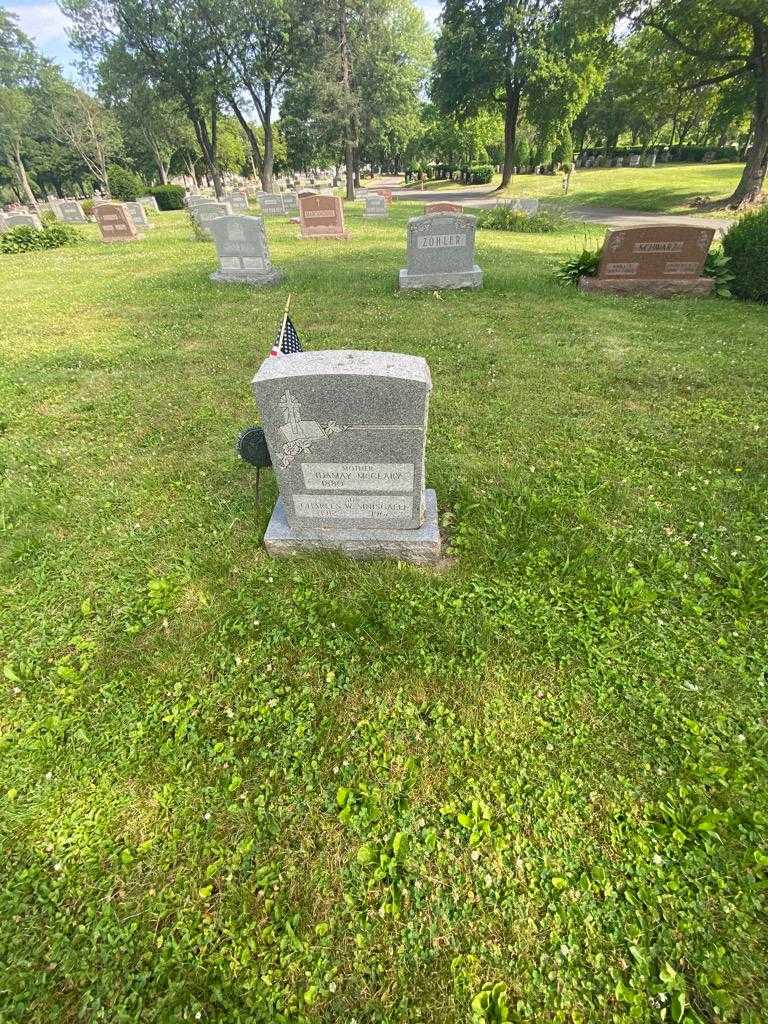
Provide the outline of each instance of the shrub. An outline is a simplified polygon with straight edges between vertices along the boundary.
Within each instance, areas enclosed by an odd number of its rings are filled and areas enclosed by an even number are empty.
[[[711,277],[715,279],[714,294],[719,297],[726,298],[732,297],[730,286],[735,276],[730,269],[730,258],[719,249],[711,249],[707,255],[703,271],[704,276]]]
[[[129,169],[116,165],[111,165],[107,171],[110,193],[113,199],[124,201],[135,201],[143,191],[144,186],[139,176]]]
[[[184,203],[185,189],[177,185],[161,185],[150,188],[147,192],[148,195],[154,196],[161,211],[176,210],[180,210],[184,208]]]
[[[490,210],[481,212],[478,217],[477,226],[484,229],[499,230],[523,233],[549,233],[554,231],[561,225],[561,219],[546,211],[541,211],[536,214],[531,215],[508,206],[499,206]]]
[[[491,182],[494,173],[493,166],[489,164],[483,164],[479,165],[474,165],[463,168],[462,175],[465,184],[487,184]]]
[[[56,222],[42,229],[37,229],[27,226],[20,226],[9,230],[0,236],[0,253],[14,253],[30,251],[52,249],[67,245],[76,244],[82,240],[82,236],[72,225],[61,222]]]
[[[730,290],[738,297],[760,302],[768,302],[768,205],[756,211],[747,213],[726,234],[723,243],[723,253],[730,258],[729,270],[734,275]]]
[[[84,199],[81,204],[83,211],[86,217],[92,216],[94,207],[94,199]]]
[[[555,276],[563,283],[578,285],[581,276],[596,276],[601,255],[601,249],[591,250],[585,248],[582,252],[563,263]]]

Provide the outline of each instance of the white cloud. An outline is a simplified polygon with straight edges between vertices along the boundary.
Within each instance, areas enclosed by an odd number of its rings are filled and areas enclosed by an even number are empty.
[[[58,43],[66,43],[66,29],[69,24],[69,20],[61,11],[56,3],[38,3],[22,4],[18,3],[9,5],[7,9],[18,17],[18,26],[40,46],[44,47]]]

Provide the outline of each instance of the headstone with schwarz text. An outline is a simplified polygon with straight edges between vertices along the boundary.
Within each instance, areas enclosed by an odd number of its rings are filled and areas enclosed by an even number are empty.
[[[640,294],[661,297],[684,294],[695,295],[709,295],[713,288],[715,279],[703,276],[703,269],[714,234],[713,229],[679,224],[657,224],[609,231],[603,245],[597,277],[581,277],[580,286],[583,291],[616,294]]]

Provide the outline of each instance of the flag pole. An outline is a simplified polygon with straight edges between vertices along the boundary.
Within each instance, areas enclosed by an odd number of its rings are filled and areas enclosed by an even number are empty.
[[[278,352],[280,352],[283,338],[287,323],[289,308],[291,299],[291,295],[289,292],[286,302],[282,324],[277,345]]]

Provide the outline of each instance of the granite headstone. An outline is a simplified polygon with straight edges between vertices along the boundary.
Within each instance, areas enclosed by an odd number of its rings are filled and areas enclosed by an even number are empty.
[[[261,218],[245,215],[229,215],[214,219],[209,224],[209,229],[214,241],[219,259],[219,270],[211,275],[211,281],[227,283],[245,283],[260,286],[276,284],[281,280],[283,274],[270,263],[265,230]]]
[[[38,230],[42,228],[42,223],[40,219],[36,214],[25,212],[20,212],[7,215],[6,220],[6,226],[8,229],[22,226],[31,227]]]
[[[399,283],[401,289],[440,289],[479,288],[482,284],[483,272],[475,262],[475,241],[476,217],[467,214],[437,213],[409,219],[407,233],[407,268],[400,270]]]
[[[120,203],[99,202],[93,207],[94,216],[100,228],[103,242],[127,242],[137,240],[139,236],[135,225],[124,204]]]
[[[75,224],[87,224],[87,218],[79,201],[63,199],[57,202],[58,217],[66,223]]]
[[[364,198],[365,204],[363,214],[363,218],[387,218],[389,215],[389,208],[387,200],[381,195],[373,193],[367,193]]]
[[[675,224],[671,225],[651,225],[609,231],[603,246],[597,277],[581,277],[580,286],[583,291],[616,294],[640,294],[661,297],[684,294],[697,295],[711,294],[715,279],[702,276],[707,254],[714,235],[714,230],[693,226]]]
[[[321,196],[317,195],[305,196],[299,194],[300,235],[302,239],[324,238],[345,239],[349,238],[349,232],[345,231],[343,207],[340,198],[333,196]]]
[[[150,223],[143,205],[137,201],[129,201],[124,204],[127,211],[137,229],[141,231],[154,228],[154,225]]]
[[[340,350],[309,352],[266,358],[252,383],[278,484],[279,497],[264,539],[269,554],[284,555],[305,551],[336,551],[360,558],[387,557],[424,564],[435,562],[441,553],[434,491],[425,491],[425,441],[431,380],[428,365],[421,357],[381,352]]]

